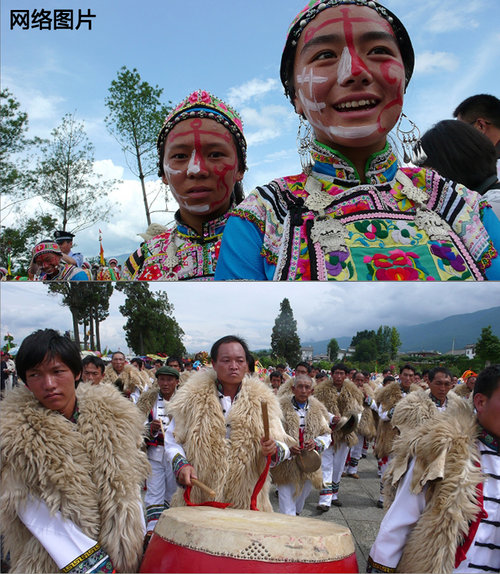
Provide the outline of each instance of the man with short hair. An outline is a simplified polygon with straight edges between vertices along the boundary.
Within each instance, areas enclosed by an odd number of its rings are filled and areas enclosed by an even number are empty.
[[[269,378],[269,383],[275,394],[277,394],[278,391],[283,383],[283,378],[282,374],[278,371],[274,371],[270,373]]]
[[[135,404],[144,388],[145,384],[138,370],[134,367],[126,363],[125,355],[121,351],[117,351],[112,354],[111,364],[106,366],[105,372],[102,382],[106,384],[114,384],[126,397],[131,399]]]
[[[73,265],[77,267],[82,268],[84,261],[84,256],[80,253],[74,253],[72,250],[73,244],[73,240],[75,236],[73,233],[63,230],[58,230],[54,232],[54,238],[61,250],[62,254],[62,260],[66,263]]]
[[[483,133],[493,144],[497,149],[497,153],[500,158],[500,100],[493,95],[485,94],[479,94],[470,97],[461,102],[453,112],[453,116],[459,120],[471,125]]]
[[[72,264],[63,261],[63,254],[58,244],[49,240],[45,240],[36,244],[32,251],[32,259],[28,273],[31,278],[36,281],[87,281],[88,277],[84,270]]]
[[[146,509],[146,533],[145,544],[147,544],[164,509],[169,508],[172,497],[177,487],[176,479],[164,448],[164,433],[170,421],[166,411],[168,402],[174,396],[179,380],[179,371],[171,366],[161,366],[156,373],[156,383],[153,387],[142,394],[137,402],[137,406],[146,419],[146,436],[147,454],[152,470],[147,480],[144,502]]]
[[[165,448],[180,486],[192,486],[192,478],[198,478],[216,492],[216,501],[230,503],[236,508],[249,510],[253,491],[266,466],[267,458],[271,456],[271,465],[277,465],[291,455],[286,442],[291,440],[284,431],[280,418],[281,413],[277,399],[270,388],[262,383],[257,376],[250,374],[251,354],[245,341],[238,337],[230,335],[215,341],[210,353],[213,369],[200,370],[192,375],[184,385],[180,387],[168,405],[167,412],[172,418],[165,435]],[[272,508],[268,494],[270,482],[269,476],[257,498],[256,505],[260,510],[271,512]],[[269,418],[269,437],[264,439],[264,427],[261,406],[262,401],[266,401]],[[185,505],[184,489],[180,488],[173,497],[171,506]],[[206,495],[197,488],[191,491],[191,502],[201,503]]]
[[[329,415],[324,405],[311,395],[313,391],[313,381],[308,375],[299,375],[294,378],[292,388],[292,397],[288,396],[281,397],[280,404],[283,413],[284,425],[285,430],[297,443],[289,448],[293,458],[285,461],[272,470],[273,482],[278,485],[279,501],[279,509],[281,513],[295,516],[302,512],[306,499],[313,487],[320,489],[322,482],[321,464],[315,471],[306,471],[299,464],[298,459],[307,451],[316,451],[319,455],[331,444],[331,432],[329,424]]]
[[[379,420],[376,435],[374,453],[379,462],[379,473],[381,477],[381,481],[380,494],[377,503],[377,508],[383,508],[383,475],[387,467],[394,440],[398,434],[398,430],[393,427],[392,420],[395,408],[399,401],[411,392],[419,390],[418,386],[413,384],[414,379],[415,369],[411,364],[405,364],[400,369],[399,381],[387,384],[377,391],[375,397],[378,407]]]
[[[315,388],[314,395],[326,408],[331,415],[331,421],[333,433],[332,438],[332,444],[323,452],[322,461],[322,468],[323,482],[317,507],[320,512],[327,512],[332,504],[338,507],[343,506],[338,497],[341,478],[349,450],[358,440],[356,431],[360,416],[363,410],[363,394],[352,381],[347,379],[348,367],[340,362],[331,368],[331,378],[321,382]],[[353,421],[353,426],[347,431],[343,424],[348,420]]]
[[[429,380],[429,390],[424,390],[420,389],[408,394],[396,404],[392,418],[392,425],[401,434],[409,431],[414,433],[416,428],[421,424],[428,422],[438,414],[444,412],[450,404],[460,400],[455,393],[450,393],[453,386],[451,373],[446,367],[437,367],[430,370],[428,374]]]
[[[94,355],[88,355],[83,359],[82,364],[82,378],[83,382],[87,382],[93,385],[98,385],[103,380],[105,368],[105,365],[101,358]]]
[[[149,471],[146,454],[141,450],[143,425],[136,409],[111,386],[81,384],[76,388],[82,369],[80,350],[74,342],[51,329],[38,330],[25,338],[17,353],[16,364],[19,377],[25,384],[12,390],[1,403],[0,423],[2,472],[2,495],[0,501],[0,520],[5,552],[10,552],[11,571],[32,574],[43,572],[137,572],[142,554],[144,521],[140,489]]]
[[[474,390],[473,405],[463,400],[458,401],[428,425],[421,425],[416,433],[407,433],[396,440],[394,447],[394,456],[386,476],[386,483],[392,503],[382,521],[378,535],[370,552],[368,563],[368,572],[439,572],[445,574],[456,572],[498,572],[500,565],[500,457],[499,449],[500,433],[500,365],[493,365],[479,373]]]

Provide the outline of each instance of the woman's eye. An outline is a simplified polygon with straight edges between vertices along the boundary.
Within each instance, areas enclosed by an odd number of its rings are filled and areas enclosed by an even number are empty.
[[[176,153],[171,156],[171,159],[178,160],[182,160],[187,158],[187,154],[181,153]]]
[[[378,46],[370,50],[370,54],[374,54],[378,55],[380,54],[389,55],[394,55],[392,50],[389,48],[385,46]]]
[[[337,56],[335,52],[331,50],[324,50],[317,54],[314,58],[315,61],[320,60],[322,60],[336,58]]]

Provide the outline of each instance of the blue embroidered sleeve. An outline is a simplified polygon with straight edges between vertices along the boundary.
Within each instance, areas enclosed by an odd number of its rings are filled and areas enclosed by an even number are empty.
[[[263,235],[253,223],[232,215],[229,219],[224,231],[214,280],[272,280],[274,274],[275,266],[268,263],[261,254]]]
[[[70,280],[73,281],[87,281],[90,279],[89,278],[85,272],[86,271],[80,271],[73,276],[72,276]]]
[[[491,265],[485,270],[485,275],[488,280],[500,280],[500,222],[493,210],[489,207],[484,209],[482,216],[482,222],[487,231],[494,246],[498,253],[498,256],[491,261]]]

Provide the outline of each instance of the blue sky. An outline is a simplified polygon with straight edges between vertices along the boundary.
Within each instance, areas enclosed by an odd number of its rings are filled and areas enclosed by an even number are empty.
[[[187,3],[170,0],[149,0],[140,4],[129,0],[78,0],[64,1],[3,0],[1,7],[1,84],[12,91],[28,114],[32,135],[47,136],[68,111],[84,122],[89,137],[95,146],[96,168],[107,176],[120,178],[124,182],[109,196],[115,208],[112,223],[97,224],[76,236],[77,249],[89,257],[98,254],[98,228],[102,228],[105,256],[131,253],[141,241],[137,234],[145,230],[146,224],[139,185],[128,169],[121,148],[107,131],[103,121],[106,111],[104,103],[108,88],[121,66],[136,67],[145,81],[164,88],[164,99],[176,103],[196,88],[207,89],[235,106],[242,114],[249,146],[249,168],[244,181],[246,191],[275,177],[300,172],[296,143],[297,118],[284,96],[279,79],[279,63],[289,23],[304,4],[304,0],[191,0]],[[405,111],[424,131],[439,119],[449,118],[458,102],[475,93],[500,94],[500,77],[497,64],[500,59],[500,0],[386,0],[385,4],[396,13],[408,28],[416,53],[416,69],[405,99]],[[41,9],[70,8],[95,13],[91,30],[9,30],[11,10]],[[152,178],[147,187],[159,196],[153,206],[153,221],[168,225],[176,206],[171,198],[167,203],[158,179]],[[12,214],[3,223],[12,223]],[[25,208],[35,208],[32,201]]]

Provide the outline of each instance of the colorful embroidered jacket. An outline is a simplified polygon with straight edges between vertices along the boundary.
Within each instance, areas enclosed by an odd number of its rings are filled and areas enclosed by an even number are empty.
[[[220,248],[222,236],[228,217],[227,213],[211,221],[204,223],[201,234],[180,221],[180,212],[176,212],[176,224],[169,230],[144,243],[128,258],[123,269],[123,279],[128,280],[160,281],[165,280],[209,280],[213,279]]]
[[[223,241],[216,279],[333,280],[474,280],[500,277],[500,265],[494,243],[500,244],[500,223],[489,207],[480,204],[480,196],[461,185],[445,180],[432,171],[419,168],[399,168],[396,157],[388,143],[382,152],[373,155],[367,162],[366,184],[361,184],[355,168],[346,158],[324,146],[316,143],[312,156],[314,161],[311,173],[274,180],[269,185],[257,188],[231,214]]]

